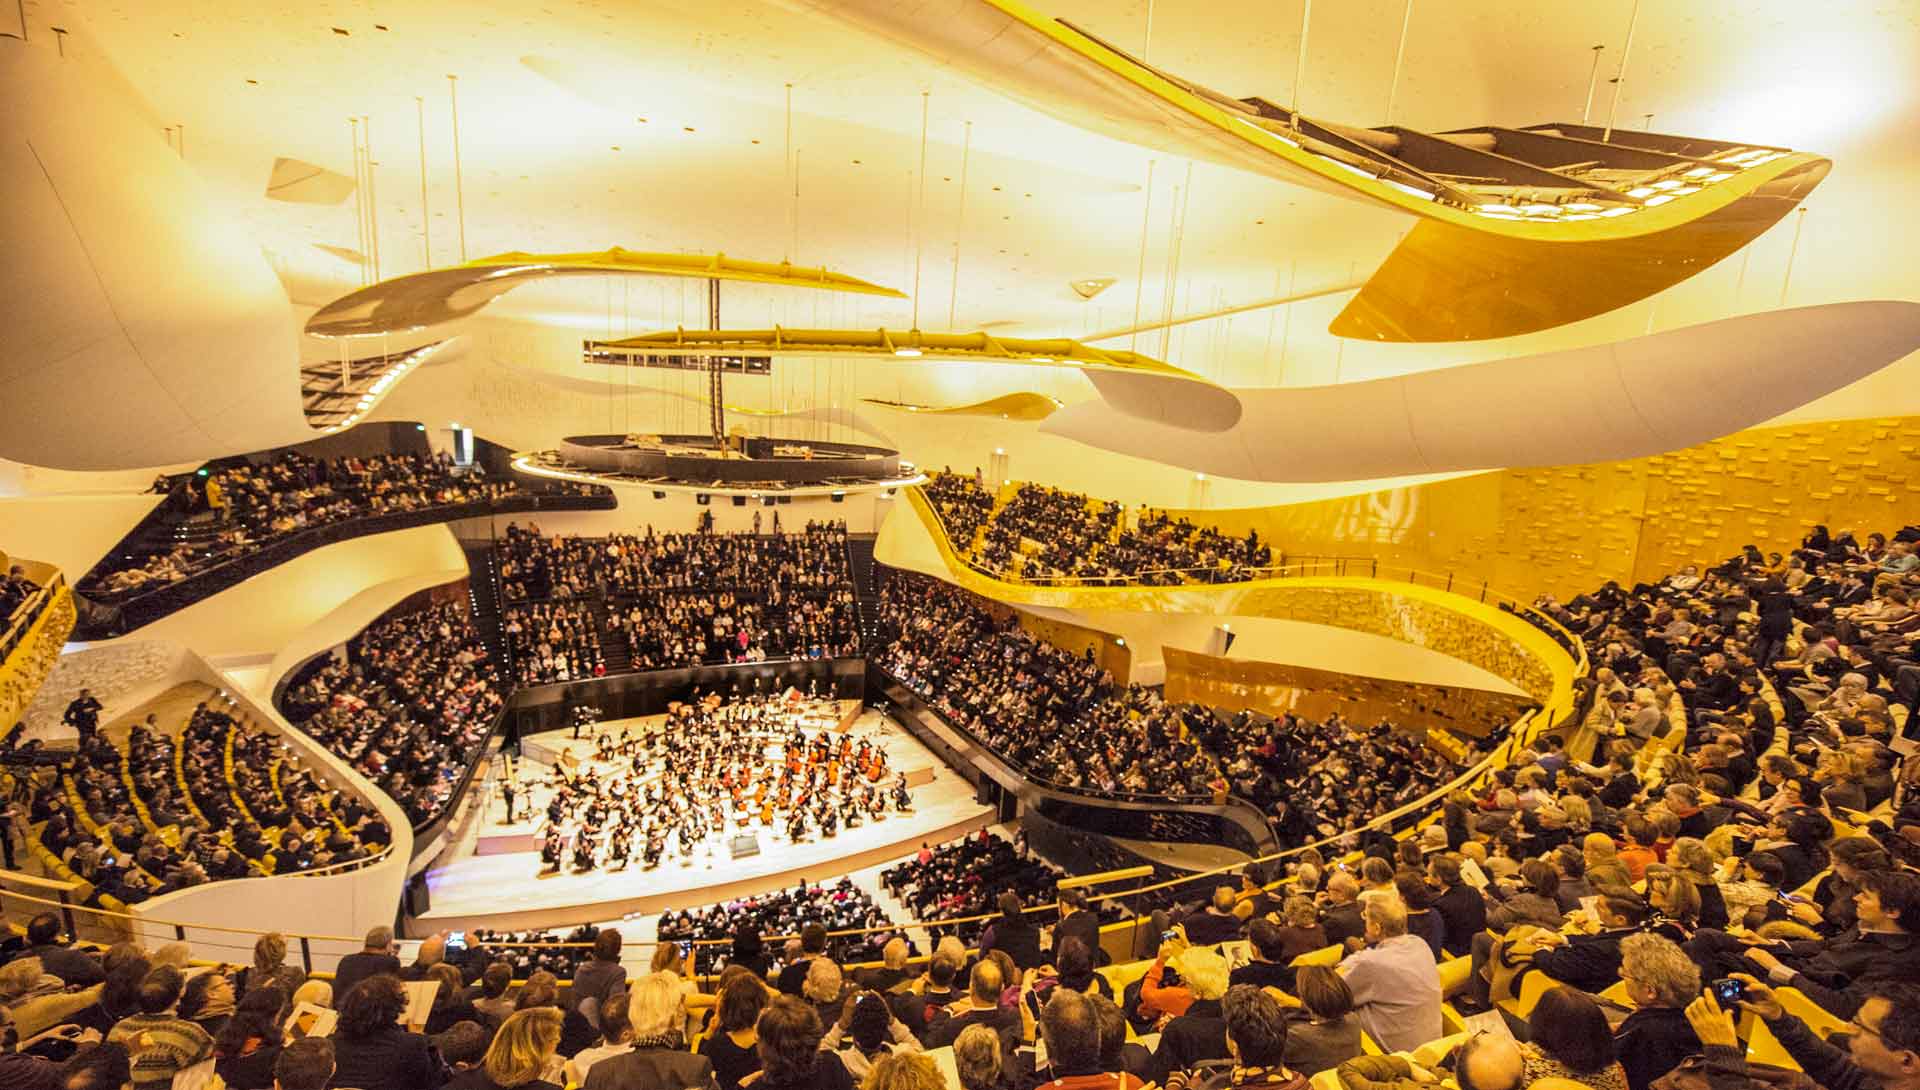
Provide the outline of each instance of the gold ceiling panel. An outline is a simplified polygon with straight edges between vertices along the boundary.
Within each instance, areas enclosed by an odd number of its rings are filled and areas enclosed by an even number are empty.
[[[1059,401],[1046,395],[1029,392],[1016,392],[976,403],[950,406],[932,406],[869,398],[862,399],[865,403],[916,414],[991,417],[1022,421],[1040,421],[1051,415],[1062,405]]]
[[[1820,159],[1791,168],[1747,194],[1700,217],[1651,234],[1573,243],[1478,229],[1432,218],[1420,220],[1328,327],[1336,336],[1383,341],[1437,342],[1508,337],[1582,320],[1651,296],[1698,273],[1739,250],[1787,215],[1830,170],[1831,162]]]
[[[554,277],[623,275],[683,277],[905,298],[898,290],[820,268],[736,259],[726,255],[635,252],[616,247],[605,251],[549,254],[507,252],[457,265],[388,279],[335,300],[319,310],[306,325],[307,334],[326,337],[354,337],[410,332],[470,316],[504,293],[531,280]]]
[[[1768,145],[1565,123],[1517,128],[1490,126],[1430,133],[1392,125],[1368,128],[1315,118],[1258,97],[1234,98],[1153,66],[1065,21],[1049,18],[1016,0],[799,0],[804,6],[914,49],[1014,99],[1069,123],[1138,145],[1221,164],[1418,217],[1421,223],[1332,329],[1336,335],[1398,341],[1457,340],[1533,332],[1634,302],[1696,273],[1747,243],[1825,177],[1830,163],[1816,155]],[[1485,319],[1475,313],[1486,299],[1494,302]]]

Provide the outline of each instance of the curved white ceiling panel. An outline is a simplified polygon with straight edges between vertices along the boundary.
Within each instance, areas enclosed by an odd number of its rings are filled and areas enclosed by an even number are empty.
[[[1920,348],[1920,302],[1866,301],[1781,310],[1717,321],[1609,344],[1333,386],[1237,390],[1244,412],[1238,424],[1225,432],[1192,431],[1139,419],[1096,400],[1072,405],[1053,415],[1040,429],[1092,446],[1225,477],[1274,482],[1315,482],[1624,459],[1672,451],[1756,425],[1883,368]]]
[[[312,438],[300,413],[296,328],[289,303],[257,244],[210,203],[199,182],[111,72],[0,37],[0,188],[0,245],[8,256],[0,289],[0,457],[64,469],[120,469],[176,463]]]

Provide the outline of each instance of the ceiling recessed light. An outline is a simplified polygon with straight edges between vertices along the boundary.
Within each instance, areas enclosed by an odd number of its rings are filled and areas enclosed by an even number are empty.
[[[692,133],[696,131],[695,127],[689,126],[683,126],[683,131],[690,133]]]
[[[851,160],[853,165],[861,165],[862,161],[858,159]]]
[[[758,139],[752,139],[751,144],[758,145],[762,142]]]
[[[648,123],[648,119],[644,117],[636,118],[638,122],[643,124]]]
[[[388,26],[381,24],[375,24],[374,27],[376,30],[385,32],[389,30]]]
[[[350,32],[346,29],[338,27],[332,27],[331,29],[334,34],[341,36],[350,36]]]
[[[1002,187],[998,185],[994,185],[996,186],[992,186],[992,190],[996,192],[1001,191]]]

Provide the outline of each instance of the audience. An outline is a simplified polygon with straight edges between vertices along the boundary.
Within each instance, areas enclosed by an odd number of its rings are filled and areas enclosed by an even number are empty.
[[[245,557],[283,539],[316,527],[391,514],[455,507],[553,491],[583,493],[596,490],[585,486],[489,479],[479,466],[455,467],[447,454],[395,454],[322,460],[288,450],[259,463],[243,463],[179,478],[179,501],[169,508],[179,526],[205,527],[212,535],[185,539],[165,550],[108,557],[79,582],[77,590],[111,600],[184,580],[217,565]]]
[[[839,964],[880,960],[885,943],[893,936],[885,933],[837,937],[829,944],[825,932],[887,926],[891,923],[870,897],[847,878],[830,886],[804,885],[697,909],[669,911],[660,918],[658,933],[661,941],[715,941],[733,938],[745,928],[761,935],[804,934],[803,926],[819,927],[819,946],[807,950],[809,956],[826,955]],[[798,995],[798,980],[804,978],[804,967],[794,976],[795,963],[789,961],[781,971],[782,991]]]
[[[486,647],[461,604],[446,604],[386,617],[350,641],[345,658],[329,662],[287,694],[283,708],[295,725],[360,771],[402,806],[417,828],[431,822],[450,801],[457,782],[478,756],[505,701]]]

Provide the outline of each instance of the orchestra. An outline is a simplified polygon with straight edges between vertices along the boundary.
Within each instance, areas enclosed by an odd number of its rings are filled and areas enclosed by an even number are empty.
[[[739,696],[725,702],[716,693],[672,705],[663,722],[647,725],[623,724],[598,734],[587,760],[563,760],[546,779],[551,792],[545,811],[540,851],[542,870],[623,870],[637,859],[641,869],[654,869],[670,856],[689,866],[697,854],[713,852],[728,838],[767,829],[793,843],[827,837],[913,807],[906,774],[892,769],[883,747],[839,729],[836,702],[804,699],[799,694]]]

